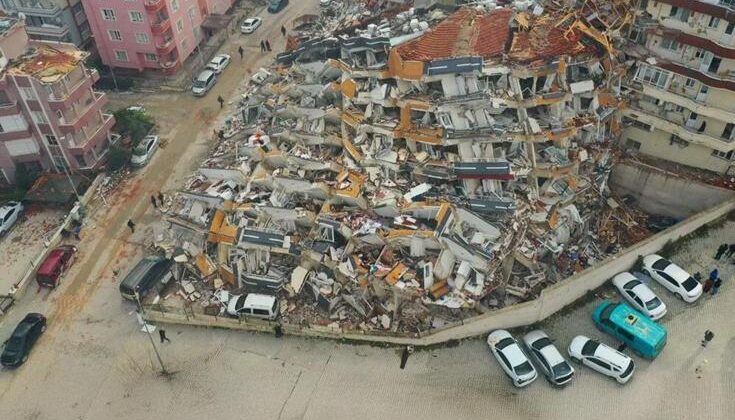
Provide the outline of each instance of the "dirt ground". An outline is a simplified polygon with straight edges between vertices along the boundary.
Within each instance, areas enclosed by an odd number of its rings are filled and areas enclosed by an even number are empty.
[[[17,283],[30,267],[30,263],[44,248],[44,243],[62,223],[66,215],[66,211],[59,209],[48,209],[30,206],[25,208],[21,219],[15,224],[10,232],[0,239],[0,256],[2,256],[2,271],[0,275],[0,294],[7,293],[13,284]]]

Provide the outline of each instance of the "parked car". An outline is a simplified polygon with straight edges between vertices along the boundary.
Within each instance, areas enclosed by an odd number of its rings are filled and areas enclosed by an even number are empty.
[[[36,273],[36,280],[39,286],[54,288],[59,284],[60,280],[73,264],[76,258],[77,248],[74,246],[66,245],[55,248],[51,251],[40,265]]]
[[[21,203],[16,201],[11,201],[0,207],[0,236],[5,235],[17,221],[23,211],[23,207]]]
[[[217,76],[213,70],[209,69],[205,69],[193,80],[192,89],[192,93],[196,96],[203,96],[213,87],[217,80]]]
[[[320,0],[319,3],[321,7],[327,7],[331,6],[332,2],[332,0]]]
[[[241,24],[240,29],[242,34],[249,34],[254,32],[258,28],[259,28],[262,23],[262,18],[258,17],[251,17],[253,18],[248,18],[244,20]]]
[[[562,355],[544,331],[540,330],[535,330],[524,335],[523,341],[531,358],[540,369],[550,383],[559,386],[565,385],[571,381],[574,375],[574,369]]]
[[[573,339],[568,348],[568,352],[572,360],[581,363],[598,372],[613,378],[619,383],[623,384],[629,381],[633,374],[635,369],[634,361],[628,356],[604,344],[591,339],[585,336],[580,335]]]
[[[227,314],[234,316],[244,316],[272,320],[278,316],[279,311],[278,300],[275,296],[262,294],[249,293],[244,295],[238,295],[230,296],[227,305]]]
[[[267,9],[269,13],[276,13],[282,10],[287,4],[288,6],[288,0],[271,0]]]
[[[20,323],[16,327],[10,337],[7,341],[0,357],[0,364],[6,367],[16,367],[26,362],[29,354],[33,346],[42,333],[46,330],[46,319],[44,315],[37,313],[28,313]]]
[[[652,359],[658,356],[666,344],[667,340],[667,330],[662,326],[651,320],[646,316],[636,311],[625,303],[615,303],[605,299],[595,310],[592,315],[593,321],[599,329],[615,337],[641,356]]]
[[[497,330],[488,335],[487,344],[503,370],[510,378],[516,387],[525,387],[534,381],[537,377],[537,372],[524,352],[517,342],[509,332],[505,330]]]
[[[219,54],[214,56],[211,61],[207,64],[206,68],[210,69],[217,75],[221,74],[224,69],[230,64],[231,60],[231,56],[227,54]]]
[[[667,312],[667,308],[663,301],[657,297],[655,293],[635,275],[628,272],[618,273],[613,279],[612,282],[622,296],[637,310],[653,320],[657,320],[663,317]]]
[[[643,271],[652,278],[683,300],[689,303],[695,302],[702,294],[703,290],[702,285],[687,272],[675,264],[660,256],[655,254],[647,255],[643,260]]]
[[[148,164],[159,147],[159,136],[155,135],[148,135],[143,138],[133,150],[131,158],[131,165],[135,167],[142,167]]]
[[[134,301],[141,300],[149,293],[153,291],[159,292],[172,276],[170,268],[171,264],[171,260],[158,256],[152,256],[141,259],[131,271],[126,276],[120,284],[119,289],[123,298]]]

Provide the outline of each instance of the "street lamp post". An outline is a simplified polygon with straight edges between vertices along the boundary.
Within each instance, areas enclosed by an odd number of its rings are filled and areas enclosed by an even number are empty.
[[[148,323],[143,318],[143,326],[146,331],[149,338],[155,354],[159,363],[161,367],[161,372],[164,376],[168,376],[170,373],[166,369],[153,339],[151,331],[150,331]],[[144,311],[141,302],[140,302],[138,293],[136,292],[135,296],[139,310],[143,315]]]

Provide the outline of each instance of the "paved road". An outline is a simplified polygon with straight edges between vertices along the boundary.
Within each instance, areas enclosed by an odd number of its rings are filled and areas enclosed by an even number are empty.
[[[147,226],[158,218],[149,207],[148,195],[156,190],[174,188],[196,164],[196,159],[207,146],[207,138],[218,111],[216,95],[236,91],[239,76],[229,69],[213,92],[203,100],[184,95],[152,95],[142,102],[155,113],[164,108],[171,112],[158,116],[167,147],[158,154],[151,167],[127,184],[106,209],[97,215],[83,237],[80,261],[60,289],[47,296],[29,294],[0,326],[0,337],[5,337],[25,311],[38,310],[49,314],[50,327],[33,352],[28,363],[15,371],[0,370],[0,419],[165,419],[240,418],[271,419],[418,418],[581,419],[620,416],[631,419],[730,418],[735,409],[732,355],[735,351],[735,289],[732,264],[722,267],[726,283],[722,294],[690,306],[672,301],[671,295],[661,294],[672,309],[664,322],[671,332],[668,346],[653,364],[638,359],[638,369],[629,385],[620,386],[580,366],[574,384],[563,390],[552,389],[541,379],[522,391],[512,388],[480,339],[464,341],[456,347],[422,351],[412,355],[405,370],[398,369],[399,357],[397,350],[295,338],[277,339],[268,335],[197,328],[170,327],[167,334],[173,341],[160,347],[166,366],[176,374],[169,378],[159,377],[148,338],[138,328],[130,305],[119,299],[116,271],[125,272],[142,251],[141,245],[150,234]],[[589,321],[591,302],[549,321],[544,327],[563,348],[579,332],[603,339]],[[735,236],[735,223],[730,223],[709,237],[695,240],[677,257],[687,269],[708,270],[715,247]],[[705,328],[714,329],[716,338],[706,350],[698,346]],[[271,40],[280,39],[279,23],[262,28]],[[299,14],[296,8],[315,7],[313,2],[292,2],[288,14]],[[131,217],[139,223],[132,236],[124,224]]]

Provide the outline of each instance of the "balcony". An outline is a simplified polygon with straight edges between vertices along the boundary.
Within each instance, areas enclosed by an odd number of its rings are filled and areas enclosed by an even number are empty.
[[[165,1],[163,0],[145,0],[144,2],[144,6],[147,11],[153,13],[160,11],[165,5]]]
[[[12,102],[8,103],[4,103],[0,104],[0,116],[16,115],[20,113],[20,109],[17,102]]]
[[[83,77],[73,86],[67,89],[67,94],[59,97],[55,95],[48,98],[49,108],[54,111],[67,109],[70,108],[72,103],[80,98],[88,89],[92,87],[94,80],[92,77]]]
[[[75,142],[69,144],[69,148],[83,151],[87,151],[93,148],[95,148],[100,141],[107,137],[107,133],[111,130],[115,123],[114,117],[109,114],[103,114],[103,122],[95,129],[93,133],[89,134],[87,130],[81,130],[86,136],[87,140],[79,144]]]
[[[162,40],[158,42],[155,44],[157,52],[160,54],[167,54],[171,52],[175,48],[176,44],[172,38],[167,40]]]
[[[75,132],[80,130],[94,114],[94,113],[99,111],[108,101],[107,96],[101,92],[93,92],[93,98],[83,111],[70,121],[62,121],[59,126],[59,127],[63,133]]]
[[[163,19],[151,24],[151,31],[155,34],[162,34],[171,28],[171,20],[167,17]]]
[[[41,26],[26,26],[26,30],[29,35],[34,35],[38,36],[58,38],[61,39],[69,33],[69,28],[66,26],[60,26],[45,24]]]
[[[51,17],[56,17],[60,15],[63,10],[56,5],[43,4],[39,2],[21,1],[16,3],[15,10],[20,13],[24,13],[28,15],[34,16]]]
[[[6,141],[11,140],[24,139],[29,138],[33,136],[30,126],[25,127],[27,128],[21,130],[9,132],[0,132],[0,141]]]

